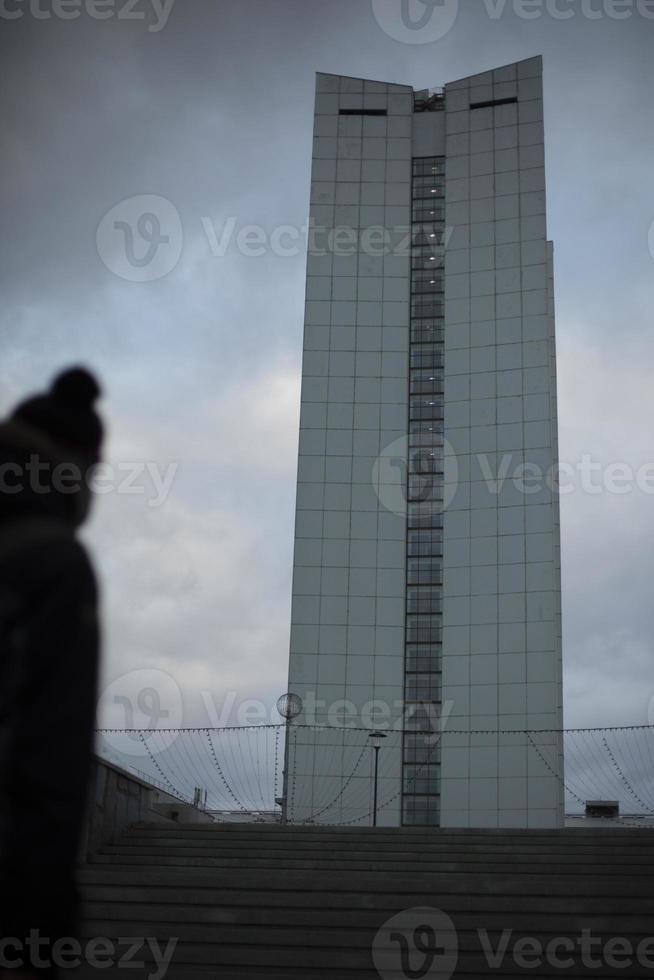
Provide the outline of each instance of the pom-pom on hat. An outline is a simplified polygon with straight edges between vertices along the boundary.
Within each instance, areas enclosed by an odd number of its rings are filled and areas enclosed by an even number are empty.
[[[63,372],[56,377],[47,393],[30,398],[19,404],[12,414],[13,418],[20,420],[41,431],[62,448],[71,450],[91,463],[99,461],[104,428],[93,406],[101,392],[98,382],[90,372],[81,367],[73,367]]]

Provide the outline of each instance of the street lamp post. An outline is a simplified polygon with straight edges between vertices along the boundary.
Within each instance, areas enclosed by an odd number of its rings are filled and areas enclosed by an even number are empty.
[[[284,760],[282,774],[282,798],[275,798],[275,802],[281,805],[281,823],[285,825],[288,821],[288,768],[290,760],[290,730],[291,722],[302,712],[303,706],[302,699],[296,693],[288,692],[280,697],[277,702],[277,709],[279,713],[285,720],[285,733]],[[292,761],[295,766],[295,760]]]
[[[386,736],[385,732],[374,731],[369,734],[370,743],[373,747],[374,751],[374,766],[373,811],[373,827],[377,826],[378,783],[378,773],[379,751],[383,740]]]

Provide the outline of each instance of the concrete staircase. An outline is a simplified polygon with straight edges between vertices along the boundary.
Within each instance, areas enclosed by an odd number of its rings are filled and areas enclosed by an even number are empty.
[[[639,829],[603,829],[548,831],[460,831],[456,830],[311,828],[251,825],[195,825],[166,828],[136,825],[79,871],[84,905],[83,937],[121,938],[120,955],[127,953],[126,937],[153,937],[164,947],[172,936],[179,940],[166,975],[169,980],[369,980],[445,980],[459,978],[531,976],[540,977],[654,977],[654,939],[646,950],[649,958],[639,965],[635,953],[628,967],[614,965],[629,958],[624,946],[604,948],[608,940],[625,939],[635,947],[654,932],[654,835]],[[411,912],[399,926],[378,932],[397,913],[428,906],[449,914],[456,928],[459,961],[450,973],[451,960],[433,958],[431,973],[426,955],[414,949],[414,930],[430,921],[428,913]],[[513,956],[514,943],[522,937],[531,937],[544,946],[556,937],[569,937],[573,952],[558,946],[555,955],[574,964],[565,968],[546,961],[532,969]],[[493,968],[487,961],[479,929],[488,931],[488,944],[495,950],[505,930],[512,930],[504,960]],[[162,978],[150,950],[140,948],[132,958],[146,963],[131,976]],[[125,967],[74,972],[76,976],[125,978]],[[585,929],[593,939],[590,955],[602,966],[584,965],[579,943]],[[401,964],[398,930],[405,935],[411,956]],[[437,947],[448,947],[448,937],[437,933]],[[426,934],[416,934],[424,951]]]

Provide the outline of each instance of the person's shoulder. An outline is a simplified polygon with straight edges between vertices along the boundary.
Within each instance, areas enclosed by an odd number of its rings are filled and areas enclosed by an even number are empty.
[[[93,568],[86,546],[78,538],[73,530],[65,527],[58,534],[53,530],[51,535],[45,534],[41,546],[41,550],[49,566],[54,570],[91,578],[95,580]]]
[[[55,558],[63,565],[83,572],[94,573],[86,546],[71,531],[58,537],[53,537],[48,544],[47,548],[48,554]]]
[[[75,579],[95,585],[95,574],[86,548],[76,536],[73,528],[56,521],[45,519],[35,519],[18,522],[7,534],[0,534],[0,578],[10,575],[14,580],[29,579],[32,584],[51,582],[58,579]]]

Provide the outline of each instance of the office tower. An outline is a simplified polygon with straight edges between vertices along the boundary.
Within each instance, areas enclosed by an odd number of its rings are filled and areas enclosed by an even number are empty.
[[[387,825],[554,827],[562,823],[562,707],[558,498],[553,477],[557,448],[552,253],[546,234],[541,58],[536,57],[420,92],[403,85],[321,74],[317,78],[300,431],[289,688],[302,699],[303,711],[288,722],[284,813],[290,822],[372,824],[375,761],[369,730],[387,730],[378,750],[377,819]]]

